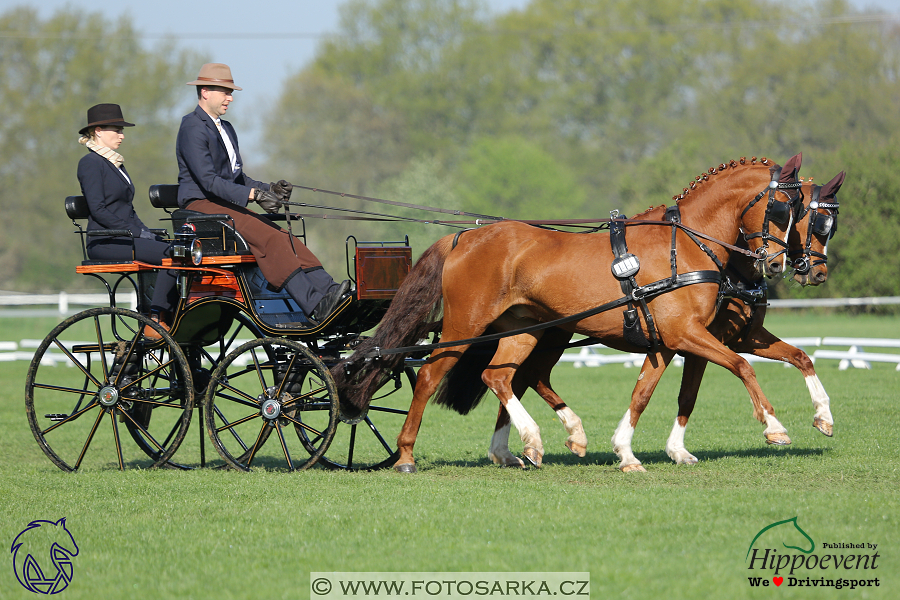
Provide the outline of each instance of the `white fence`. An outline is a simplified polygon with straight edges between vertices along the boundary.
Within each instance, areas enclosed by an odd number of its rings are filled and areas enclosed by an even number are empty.
[[[883,348],[900,349],[900,339],[827,337],[806,337],[804,338],[782,338],[786,343],[805,350],[814,363],[817,359],[836,360],[840,361],[838,366],[841,371],[850,368],[871,369],[871,362],[884,362],[896,364],[896,370],[900,372],[900,353],[878,353],[868,352],[865,348]],[[582,347],[578,352],[567,352],[562,355],[560,362],[572,362],[574,367],[595,367],[611,364],[622,364],[627,367],[640,366],[646,358],[644,354],[618,352],[600,344]],[[751,363],[779,363],[789,368],[793,365],[748,354],[740,354]],[[671,364],[679,367],[683,365],[683,358],[676,355]],[[847,347],[846,351],[820,348],[822,346]],[[808,352],[810,347],[817,347],[812,353]]]

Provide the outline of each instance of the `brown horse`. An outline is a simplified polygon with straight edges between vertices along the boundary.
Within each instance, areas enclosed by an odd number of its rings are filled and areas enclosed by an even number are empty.
[[[374,336],[362,343],[353,355],[332,368],[345,404],[362,411],[383,379],[402,365],[402,355],[377,350],[409,346],[440,327],[442,347],[434,349],[419,375],[409,413],[398,438],[400,454],[395,470],[415,472],[412,450],[426,403],[449,371],[471,345],[471,338],[482,335],[488,328],[505,333],[575,315],[607,303],[613,308],[559,325],[562,331],[598,338],[610,347],[633,352],[647,352],[645,331],[665,349],[694,354],[727,368],[746,385],[757,419],[766,423],[766,400],[747,361],[720,343],[706,328],[714,316],[720,280],[703,276],[727,262],[740,231],[767,234],[749,239],[751,246],[761,247],[773,239],[785,240],[769,233],[772,200],[760,202],[768,191],[795,181],[801,156],[792,157],[783,170],[766,159],[724,163],[687,188],[679,201],[682,226],[663,224],[663,206],[645,212],[639,232],[633,227],[626,256],[615,257],[609,233],[573,234],[536,228],[518,222],[503,222],[439,240],[425,252],[405,281]],[[515,372],[545,333],[542,329],[501,338],[482,379],[504,405],[525,444],[524,456],[539,466],[544,452],[538,428],[511,389]],[[452,397],[452,408],[465,414],[477,398]],[[623,281],[630,278],[633,287],[631,295],[623,297]]]
[[[723,290],[723,301],[709,330],[726,345],[735,351],[788,362],[800,370],[807,384],[815,410],[814,426],[825,435],[832,436],[833,425],[828,396],[816,374],[811,360],[805,352],[782,341],[763,327],[766,308],[766,285],[754,261],[741,254],[733,254],[726,266],[727,284]],[[802,202],[794,204],[796,217],[789,238],[790,254],[800,258],[794,260],[794,279],[802,285],[819,285],[827,279],[827,244],[834,231],[837,203],[836,196],[845,177],[843,171],[824,186],[814,185],[811,180],[802,186]],[[528,386],[536,390],[557,413],[570,435],[565,445],[582,457],[587,443],[580,420],[553,391],[549,383],[549,373],[569,338],[558,331],[553,339],[546,334],[514,378],[513,391],[521,395]],[[624,472],[644,469],[631,452],[631,437],[638,420],[667,364],[663,362],[655,369],[649,357],[645,361],[633,394],[632,405],[612,438]],[[700,383],[707,361],[688,354],[685,363],[679,400],[679,412],[666,446],[667,454],[678,464],[695,464],[698,460],[684,448],[684,432],[695,403]],[[510,418],[501,404],[489,455],[495,463],[508,466],[525,466],[508,448]],[[785,431],[767,434],[767,443],[787,445],[790,441]]]

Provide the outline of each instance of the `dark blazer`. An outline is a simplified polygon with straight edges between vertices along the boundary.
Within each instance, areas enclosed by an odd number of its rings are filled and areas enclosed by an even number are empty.
[[[77,172],[82,192],[87,202],[90,212],[87,230],[106,229],[129,229],[135,237],[139,237],[143,229],[148,229],[138,217],[133,207],[133,201],[135,190],[133,183],[129,183],[112,163],[93,151],[89,151],[79,162]]]
[[[268,190],[270,185],[255,180],[243,173],[236,132],[229,122],[221,120],[222,126],[234,146],[238,168],[236,172],[232,172],[227,150],[213,119],[198,105],[193,112],[183,117],[176,141],[176,153],[179,169],[179,179],[178,204],[183,207],[190,201],[196,199],[225,200],[243,207],[247,206],[249,193],[252,188]]]

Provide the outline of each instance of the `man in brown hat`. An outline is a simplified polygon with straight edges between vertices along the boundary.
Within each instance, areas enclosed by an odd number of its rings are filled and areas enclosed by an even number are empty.
[[[244,172],[235,128],[222,118],[233,99],[233,91],[243,89],[235,85],[229,66],[218,63],[203,64],[197,79],[187,83],[197,87],[198,106],[193,112],[183,117],[176,141],[176,154],[179,167],[178,204],[183,208],[208,214],[228,214],[233,218],[236,229],[247,242],[263,274],[271,285],[278,289],[284,288],[308,316],[322,322],[352,290],[348,279],[338,285],[324,269],[320,261],[297,239],[292,245],[289,233],[247,208],[250,201],[257,202],[266,212],[275,212],[290,195],[292,185],[284,180],[274,183],[265,183],[252,179]]]

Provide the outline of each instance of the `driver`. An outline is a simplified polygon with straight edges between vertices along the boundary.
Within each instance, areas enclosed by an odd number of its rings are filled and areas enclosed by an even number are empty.
[[[266,212],[274,213],[290,195],[293,186],[285,180],[268,184],[254,180],[244,172],[235,129],[230,123],[222,119],[233,99],[233,91],[243,89],[235,85],[230,69],[226,64],[210,63],[202,66],[197,79],[186,84],[196,86],[198,105],[194,111],[183,117],[176,140],[176,153],[179,169],[178,203],[180,207],[207,214],[228,214],[233,218],[236,229],[247,242],[264,276],[273,287],[286,290],[315,324],[326,319],[343,300],[354,292],[348,279],[339,284],[324,270],[321,263],[309,249],[296,238],[292,246],[289,233],[246,207],[251,202],[257,202]]]

